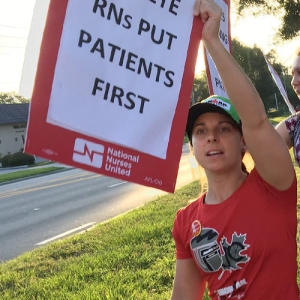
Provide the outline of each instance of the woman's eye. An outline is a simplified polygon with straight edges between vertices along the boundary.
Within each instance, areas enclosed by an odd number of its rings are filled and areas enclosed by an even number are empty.
[[[205,133],[205,129],[200,129],[202,128],[198,129],[197,129],[196,133],[199,134],[204,134]]]
[[[220,132],[226,132],[230,131],[230,128],[227,126],[223,126],[221,127],[220,128]]]

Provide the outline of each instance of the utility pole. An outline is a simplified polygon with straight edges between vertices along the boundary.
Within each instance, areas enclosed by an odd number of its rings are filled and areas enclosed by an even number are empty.
[[[286,70],[282,68],[282,72],[281,72],[283,79],[284,87],[287,95],[288,95],[288,91],[287,90],[285,78],[286,72]]]
[[[278,107],[278,102],[276,93],[274,93],[276,106],[276,110],[278,111],[279,110]]]

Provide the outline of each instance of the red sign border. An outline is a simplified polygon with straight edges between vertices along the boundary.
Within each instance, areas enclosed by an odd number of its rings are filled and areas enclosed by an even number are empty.
[[[137,151],[88,136],[50,124],[46,122],[53,79],[67,7],[69,0],[51,0],[42,41],[40,53],[32,98],[30,103],[29,116],[29,120],[25,145],[25,152],[39,156],[47,159],[105,175],[155,188],[173,193],[175,189],[176,181],[182,149],[185,126],[190,99],[199,44],[201,39],[202,25],[200,18],[194,18],[182,82],[178,101],[172,125],[166,159],[162,159]],[[120,174],[113,174],[102,169],[97,170],[93,167],[74,162],[72,159],[74,143],[77,137],[96,143],[104,145],[106,149],[110,147],[120,150],[135,156],[139,156],[138,166],[134,166],[131,171],[130,177]]]

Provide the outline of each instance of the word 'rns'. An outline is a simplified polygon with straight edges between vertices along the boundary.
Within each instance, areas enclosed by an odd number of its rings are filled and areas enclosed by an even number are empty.
[[[122,8],[117,8],[115,3],[108,4],[106,0],[96,0],[94,4],[93,11],[95,13],[99,12],[102,17],[108,20],[112,20],[118,25],[120,25],[126,29],[130,29],[132,26],[131,22],[133,17],[128,14],[125,14],[125,10]],[[149,36],[151,41],[155,44],[160,45],[165,45],[169,51],[170,50],[174,39],[177,39],[177,36],[163,29],[158,28],[155,24],[152,24],[148,21],[142,18],[139,23],[137,31],[138,35]]]

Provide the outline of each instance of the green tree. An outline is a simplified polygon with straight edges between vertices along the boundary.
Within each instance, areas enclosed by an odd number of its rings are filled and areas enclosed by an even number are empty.
[[[299,17],[300,15],[300,0],[271,0],[267,1],[259,0],[234,0],[237,5],[239,13],[246,12],[252,11],[253,14],[273,14],[277,16],[282,20],[282,25],[279,29],[278,34],[281,39],[285,40],[289,40],[299,35],[300,27]],[[283,16],[281,15],[283,12]],[[250,10],[248,9],[253,8]]]
[[[22,96],[17,94],[18,93],[12,92],[7,93],[3,92],[0,92],[0,104],[4,104],[21,103],[28,103],[29,101],[29,99],[27,99]]]
[[[191,99],[191,105],[204,99],[208,97],[209,96],[208,85],[205,71],[203,71],[199,76],[195,77],[193,85],[193,91]]]
[[[256,47],[251,48],[243,45],[238,40],[234,39],[232,42],[232,54],[253,83],[261,97],[264,103],[265,108],[267,112],[273,108],[277,108],[277,103],[279,109],[284,112],[288,112],[288,108],[281,95],[279,90],[274,81],[269,71],[262,51]],[[270,62],[282,79],[283,84],[285,84],[291,104],[295,107],[299,102],[290,85],[291,76],[285,75],[286,70],[281,64],[277,63],[273,52],[267,53],[267,55]],[[205,71],[199,76],[194,79],[193,92],[194,97],[192,99],[197,102],[209,96],[207,80]]]
[[[233,40],[232,43],[233,55],[249,77],[260,95],[265,106],[267,112],[278,105],[278,109],[282,111],[283,113],[288,112],[288,107],[283,98],[270,73],[262,51],[256,47],[250,48],[240,44],[237,40]],[[281,78],[281,80],[286,89],[291,104],[295,107],[298,105],[299,101],[294,93],[290,84],[291,80],[291,76],[286,75],[286,68],[281,64],[276,62],[274,51],[266,54],[269,61]]]

